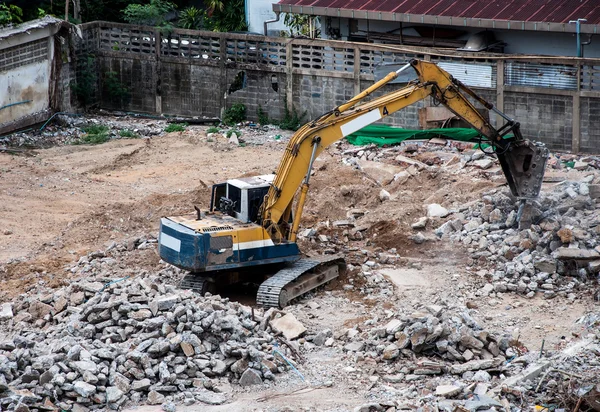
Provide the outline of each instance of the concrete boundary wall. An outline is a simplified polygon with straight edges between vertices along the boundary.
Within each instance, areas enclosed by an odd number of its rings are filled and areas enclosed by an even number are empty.
[[[80,62],[93,55],[98,83],[93,93],[96,104],[103,108],[158,114],[213,117],[221,116],[224,110],[236,102],[246,104],[248,118],[256,120],[259,107],[273,119],[282,119],[285,105],[307,115],[306,121],[330,110],[373,83],[375,69],[383,64],[399,64],[414,58],[429,60],[453,68],[455,76],[471,81],[475,90],[499,108],[522,123],[524,137],[542,141],[555,150],[591,153],[600,152],[600,117],[595,115],[600,107],[600,60],[587,59],[459,53],[431,49],[322,40],[292,39],[239,34],[194,31],[177,29],[167,34],[155,28],[106,22],[94,22],[79,26],[83,37],[77,40],[76,53]],[[407,108],[385,120],[389,124],[410,128],[418,128],[418,108],[433,104],[427,99],[421,103]],[[115,78],[128,90],[129,96],[117,98],[109,90]],[[400,84],[387,85],[375,95],[396,89]]]

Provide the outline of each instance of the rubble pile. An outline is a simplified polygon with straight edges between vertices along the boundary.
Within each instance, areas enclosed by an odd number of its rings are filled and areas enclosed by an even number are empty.
[[[416,355],[423,356],[434,355],[457,365],[447,369],[452,373],[461,373],[467,370],[487,369],[501,364],[506,358],[515,355],[515,350],[511,347],[515,344],[510,337],[498,337],[482,329],[466,310],[451,310],[439,305],[429,305],[421,310],[404,316],[395,316],[384,324],[376,324],[368,333],[368,337],[363,339],[356,329],[349,330],[344,338],[349,342],[344,345],[344,350],[348,352],[362,352],[374,358],[386,361],[390,361],[403,357],[411,359]],[[444,372],[438,364],[437,370],[423,374],[434,374]]]
[[[19,147],[49,147],[54,145],[71,144],[77,141],[86,134],[84,127],[95,125],[101,125],[108,127],[108,137],[115,139],[125,138],[120,134],[127,130],[127,137],[150,137],[162,134],[167,124],[166,120],[108,116],[85,116],[60,114],[40,128],[30,129],[0,137],[0,146]]]
[[[0,137],[0,146],[15,147],[48,147],[56,145],[73,144],[86,135],[85,129],[90,126],[106,126],[109,139],[135,138],[148,138],[163,135],[169,124],[166,120],[185,125],[184,129],[199,132],[208,130],[204,123],[194,124],[188,124],[185,118],[171,119],[150,115],[140,116],[118,112],[110,113],[101,110],[94,115],[60,114],[40,128],[30,129]],[[207,133],[208,141],[213,141],[220,137],[224,141],[236,146],[246,144],[261,145],[268,142],[285,143],[293,133],[293,131],[285,130],[273,125],[258,125],[252,122],[244,122],[234,126],[221,125],[217,130]],[[207,121],[208,125],[212,124]]]
[[[499,191],[484,196],[483,200],[436,217],[448,217],[447,221],[434,230],[435,235],[460,243],[466,247],[479,274],[488,277],[491,282],[480,291],[486,295],[493,292],[515,291],[531,297],[541,291],[546,298],[553,298],[558,294],[573,299],[588,279],[596,277],[600,269],[600,242],[598,236],[600,228],[600,215],[596,208],[596,185],[590,185],[593,175],[581,182],[564,182],[555,187],[553,191],[541,194],[538,200],[525,203],[516,202],[507,192]],[[429,221],[421,219],[412,226],[414,230],[424,229]]]
[[[268,318],[254,315],[250,308],[217,296],[202,297],[190,291],[176,290],[173,286],[162,284],[156,275],[143,274],[107,282],[80,280],[47,296],[25,297],[3,309],[5,325],[0,344],[0,409],[25,411],[27,407],[58,407],[64,411],[83,406],[93,409],[118,408],[128,402],[157,404],[173,401],[190,404],[199,401],[211,404],[227,402],[227,396],[217,390],[221,379],[229,379],[243,386],[257,384],[274,378],[274,374],[283,370],[282,360],[272,356],[272,346],[275,341]]]

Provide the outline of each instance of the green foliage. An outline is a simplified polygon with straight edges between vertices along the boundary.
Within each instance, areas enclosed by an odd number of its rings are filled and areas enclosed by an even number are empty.
[[[304,119],[307,113],[306,111],[299,116],[295,108],[292,108],[291,113],[287,105],[287,100],[284,103],[284,110],[285,112],[284,117],[279,123],[280,128],[288,130],[296,131],[303,123],[303,119]]]
[[[226,125],[234,125],[245,120],[246,118],[246,105],[239,103],[237,103],[232,105],[229,109],[226,109],[224,114],[223,121]]]
[[[125,21],[134,24],[149,25],[163,27],[168,24],[166,19],[168,14],[173,11],[175,11],[177,6],[173,3],[165,0],[150,0],[150,4],[129,4],[123,11]]]
[[[84,59],[78,62],[77,82],[70,85],[80,103],[83,104],[85,111],[93,101],[93,91],[95,90],[97,82],[97,76],[95,68],[95,58],[93,55],[89,55]]]
[[[205,6],[206,6],[208,10],[209,16],[212,16],[214,12],[222,12],[224,9],[225,5],[223,1],[224,0],[204,0],[203,2]]]
[[[268,113],[264,112],[261,105],[259,105],[257,111],[258,123],[262,125],[266,125],[271,123],[271,121],[269,118]]]
[[[123,86],[118,77],[118,73],[111,71],[105,72],[104,81],[104,85],[110,99],[116,104],[122,104],[129,99],[130,95],[129,90],[124,86]]]
[[[81,144],[99,144],[104,143],[110,140],[109,133],[109,128],[104,125],[89,125],[82,128],[82,129],[86,134],[76,141],[72,143],[76,145]]]
[[[207,129],[207,133],[219,133],[219,129],[217,127],[211,126],[211,127]]]
[[[139,135],[129,129],[123,129],[119,131],[119,135],[123,138],[139,138]]]
[[[180,28],[195,30],[199,30],[203,29],[204,25],[204,21],[206,17],[206,11],[197,8],[192,6],[185,9],[180,12],[178,24]]]
[[[284,20],[284,24],[289,28],[292,35],[300,35],[312,38],[316,38],[320,37],[320,29],[315,28],[318,21],[318,17],[314,17],[309,15],[305,15],[290,13],[286,13]]]
[[[22,22],[23,14],[23,10],[19,7],[15,5],[7,5],[3,1],[0,5],[0,27],[13,24],[18,24]]]
[[[187,125],[186,123],[171,123],[165,128],[165,132],[169,133],[176,132],[184,132]]]
[[[211,15],[209,10],[210,19],[205,22],[205,29],[222,32],[243,31],[249,30],[245,19],[245,4],[244,0],[226,0],[219,2],[223,5],[221,9],[215,6]],[[207,0],[212,3],[212,0]]]
[[[232,136],[234,132],[238,138],[242,135],[242,132],[236,129],[231,129],[227,131],[226,136],[227,138],[231,138],[231,136]]]

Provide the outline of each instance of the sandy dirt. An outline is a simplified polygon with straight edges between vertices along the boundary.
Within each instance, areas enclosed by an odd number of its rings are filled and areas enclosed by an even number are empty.
[[[191,213],[195,204],[207,209],[210,197],[210,185],[235,177],[274,172],[285,146],[284,142],[270,142],[261,146],[232,147],[224,138],[208,139],[202,127],[150,139],[119,140],[96,146],[62,146],[36,151],[33,156],[0,155],[0,301],[8,300],[39,282],[55,287],[69,280],[69,266],[87,252],[106,247],[113,241],[120,241],[144,235],[157,235],[160,216]],[[437,299],[457,301],[476,309],[477,321],[491,329],[515,332],[530,350],[539,350],[543,340],[547,348],[559,348],[564,341],[581,332],[574,323],[594,303],[578,300],[572,305],[558,298],[552,300],[530,299],[511,294],[482,298],[471,292],[485,282],[464,268],[468,265],[467,252],[445,241],[434,240],[418,245],[409,239],[409,225],[425,214],[425,204],[434,202],[452,208],[481,197],[482,193],[502,183],[467,175],[449,175],[424,171],[415,178],[388,184],[401,167],[370,162],[362,165],[362,172],[342,162],[341,150],[334,146],[323,153],[316,163],[303,223],[306,228],[347,218],[349,212],[359,210],[365,214],[366,240],[360,245],[372,251],[396,250],[403,259],[399,267],[387,269],[385,274],[395,285],[395,308],[412,309]],[[364,402],[369,382],[352,382],[351,375],[341,387],[325,387],[289,395],[290,391],[301,389],[303,384],[288,376],[284,385],[258,392],[237,391],[235,403],[201,410],[262,410],[270,406],[301,405],[310,408],[334,410]],[[315,333],[325,328],[351,327],[368,319],[370,307],[386,303],[371,301],[350,291],[335,290],[330,287],[313,297],[322,307],[302,317],[308,329]],[[338,373],[343,365],[324,349],[314,353],[304,366],[307,374],[319,375],[321,368]],[[136,260],[123,263],[136,269],[158,264],[158,256],[153,249],[136,254]],[[302,240],[303,251],[320,251],[317,244]],[[378,195],[383,187],[391,193],[391,200],[382,203]],[[155,411],[156,407],[140,407],[138,411]],[[341,237],[340,231],[320,231]],[[286,397],[270,396],[281,392],[287,393]],[[179,410],[200,410],[194,406]]]

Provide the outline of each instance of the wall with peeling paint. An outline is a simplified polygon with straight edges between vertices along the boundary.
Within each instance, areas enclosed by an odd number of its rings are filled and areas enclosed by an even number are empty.
[[[23,25],[0,31],[0,134],[26,127],[45,120],[51,115],[53,109],[64,107],[64,101],[60,98],[62,94],[59,85],[61,80],[69,80],[65,72],[59,79],[61,72],[55,59],[55,36],[62,23],[59,19],[49,17],[40,20],[29,22]]]
[[[8,123],[49,109],[49,84],[50,68],[48,59],[42,61],[18,67],[12,70],[0,72],[0,109],[0,123]]]

